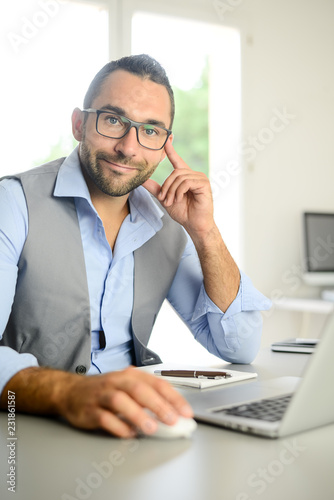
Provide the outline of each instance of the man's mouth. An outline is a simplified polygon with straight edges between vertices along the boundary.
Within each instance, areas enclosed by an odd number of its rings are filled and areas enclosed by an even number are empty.
[[[130,172],[140,169],[136,166],[134,166],[118,162],[113,161],[105,158],[101,158],[98,160],[102,161],[101,160],[108,164],[109,168],[110,168],[113,170],[121,172]]]

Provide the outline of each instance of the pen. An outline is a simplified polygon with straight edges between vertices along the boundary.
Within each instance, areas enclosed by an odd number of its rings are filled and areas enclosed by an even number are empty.
[[[203,371],[195,370],[197,371],[189,370],[158,370],[153,373],[163,376],[177,377],[198,378],[217,379],[224,378],[228,378],[232,376],[230,373],[219,371]]]

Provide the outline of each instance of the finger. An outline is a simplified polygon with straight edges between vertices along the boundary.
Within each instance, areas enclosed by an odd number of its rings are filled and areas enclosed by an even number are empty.
[[[180,393],[175,390],[169,382],[151,374],[143,372],[139,372],[143,377],[143,381],[151,385],[156,393],[160,396],[158,402],[162,400],[165,405],[167,402],[166,408],[168,409],[172,408],[173,412],[186,417],[193,416],[193,411],[191,407],[185,399]],[[151,400],[148,400],[147,403],[149,405],[148,408],[153,411],[159,416],[159,413],[163,418],[165,417],[159,412],[159,408],[157,408],[158,413],[155,411]],[[133,369],[137,372],[139,370]],[[164,409],[164,406],[161,408]]]
[[[75,413],[71,413],[66,417],[69,423],[76,427],[84,429],[102,429],[116,436],[127,438],[134,437],[136,434],[132,426],[124,421],[111,411],[100,406],[89,408],[83,408],[79,411]]]
[[[180,191],[179,201],[181,199],[183,194],[189,190],[192,182],[195,182],[195,176],[193,171],[187,171],[183,170],[175,170],[165,181],[161,188],[160,194],[158,196],[159,201],[164,202],[164,206],[170,206],[175,200],[176,192],[179,188],[184,182],[188,181],[188,184],[184,184],[184,190],[182,196]]]
[[[168,158],[175,170],[176,169],[186,169],[191,170],[189,166],[186,163],[176,152],[173,146],[171,141],[167,141],[164,148]]]
[[[184,398],[166,381],[162,380],[155,376],[130,367],[127,371],[128,377],[122,379],[122,389],[136,402],[141,406],[147,408],[156,415],[158,419],[168,424],[176,423],[178,414],[185,416],[192,414],[192,410]]]
[[[161,421],[171,425],[177,422],[178,417],[178,413],[166,399],[153,388],[151,383],[148,384],[140,380],[129,380],[124,389],[131,399],[138,405],[141,411],[131,414],[132,408],[128,407],[124,409],[124,416],[140,428],[145,432],[148,427],[149,430],[152,423],[147,417],[147,413],[141,409],[145,408],[148,410]]]
[[[174,198],[174,202],[178,202],[182,201],[183,196],[190,191],[195,197],[194,199],[196,200],[196,196],[202,194],[206,194],[206,185],[201,178],[192,178],[188,177],[183,179],[175,189]]]
[[[169,383],[156,377],[157,381],[156,380],[157,385],[156,389],[169,403],[179,414],[185,417],[193,417],[193,411],[191,407],[181,394],[176,391]]]
[[[117,432],[124,432],[128,433],[130,428],[131,430],[138,429],[146,434],[151,434],[155,432],[157,428],[157,421],[147,413],[142,405],[138,403],[135,399],[125,392],[121,390],[117,390],[105,397],[103,404],[106,409],[110,410],[110,414],[113,417],[109,419],[105,418],[105,422],[108,426],[109,421],[112,426],[112,432],[115,432],[115,428],[117,424]],[[119,422],[116,422],[115,417],[115,413],[118,417]],[[131,426],[126,426],[125,422]]]
[[[174,184],[174,188],[179,185],[184,175],[190,175],[190,172],[189,172],[184,169],[178,169],[180,170],[175,170],[166,178],[161,187],[160,193],[159,193],[158,197],[159,201],[161,201],[165,199],[167,194]]]
[[[136,437],[137,433],[135,429],[121,418],[111,412],[107,410],[101,409],[97,415],[98,421],[98,427],[109,433],[122,438],[131,438]]]
[[[184,178],[179,184],[176,188],[174,194],[171,194],[169,200],[169,193],[167,196],[167,206],[174,204],[172,203],[177,203],[181,202],[184,196],[189,192],[190,192],[194,195],[200,194],[203,190],[203,185],[198,179]],[[196,201],[196,198],[193,199]]]

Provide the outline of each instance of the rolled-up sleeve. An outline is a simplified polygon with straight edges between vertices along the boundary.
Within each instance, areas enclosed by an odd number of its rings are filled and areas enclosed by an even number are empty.
[[[271,301],[267,298],[254,287],[249,277],[241,271],[240,276],[240,284],[237,296],[225,312],[221,311],[208,296],[205,290],[199,259],[193,244],[189,241],[167,298],[171,304],[187,325],[197,341],[211,353],[229,362],[236,363],[249,363],[253,361],[260,347],[262,328],[262,316],[260,311],[268,310],[271,306]]]
[[[0,346],[0,396],[5,386],[12,377],[20,371],[26,368],[39,366],[36,357],[31,354],[25,353],[18,354],[15,350],[5,346]]]

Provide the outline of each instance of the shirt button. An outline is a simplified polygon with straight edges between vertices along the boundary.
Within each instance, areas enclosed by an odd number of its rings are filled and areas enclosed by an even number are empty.
[[[76,373],[77,373],[81,375],[85,374],[86,372],[87,371],[85,366],[83,365],[79,365],[76,367],[76,371],[75,369]]]

